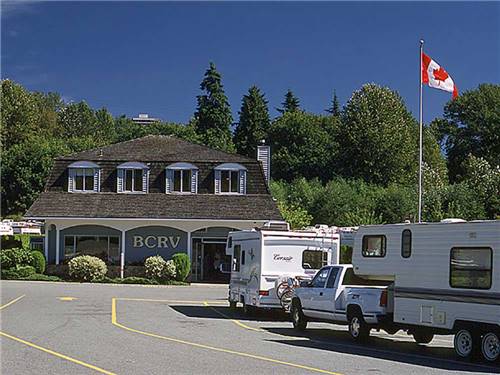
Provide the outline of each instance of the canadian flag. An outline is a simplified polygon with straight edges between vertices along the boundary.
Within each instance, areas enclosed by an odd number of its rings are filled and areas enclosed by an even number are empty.
[[[429,57],[429,56],[422,52],[422,83],[434,88],[440,89],[448,92],[452,92],[453,100],[458,96],[458,89],[454,82],[447,72],[434,60]]]

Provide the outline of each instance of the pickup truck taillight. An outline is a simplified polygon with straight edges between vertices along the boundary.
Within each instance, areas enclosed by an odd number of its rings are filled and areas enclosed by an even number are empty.
[[[386,307],[387,305],[388,296],[387,294],[387,290],[383,290],[380,296],[379,306],[380,305],[382,307]]]
[[[259,290],[258,294],[261,296],[269,296],[269,291],[267,290]]]

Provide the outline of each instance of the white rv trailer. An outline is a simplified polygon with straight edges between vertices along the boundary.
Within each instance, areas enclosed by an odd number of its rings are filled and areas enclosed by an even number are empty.
[[[411,333],[417,332],[421,338],[424,333],[427,339],[420,342],[430,342],[434,334],[455,334],[454,347],[459,356],[465,358],[481,353],[485,359],[492,362],[499,358],[500,346],[500,221],[479,221],[447,220],[440,223],[404,224],[361,226],[356,235],[352,261],[356,275],[369,279],[394,281],[393,307],[393,321],[396,328],[402,328]]]
[[[335,228],[327,228],[322,226],[308,230],[300,231],[281,230],[273,228],[263,228],[233,232],[229,233],[226,250],[226,254],[232,256],[232,266],[228,300],[233,309],[237,303],[242,303],[245,313],[249,313],[255,308],[282,308],[278,292],[279,286],[283,280],[292,279],[297,280],[297,284],[302,280],[310,280],[320,268],[326,265],[339,264],[340,238]]]

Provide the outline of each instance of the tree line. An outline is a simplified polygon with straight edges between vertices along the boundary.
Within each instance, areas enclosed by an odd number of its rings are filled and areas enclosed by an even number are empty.
[[[242,98],[238,121],[234,121],[221,75],[211,62],[201,82],[194,115],[187,124],[160,122],[141,126],[125,116],[113,117],[106,108],[94,109],[84,102],[67,103],[56,93],[30,92],[11,80],[2,80],[1,134],[2,148],[2,215],[22,215],[42,190],[54,157],[152,134],[172,135],[228,152],[235,152],[255,158],[257,145],[263,140],[272,148],[272,175],[271,190],[284,216],[296,227],[313,223],[324,223],[332,225],[351,225],[398,222],[416,219],[418,157],[418,124],[397,92],[374,84],[364,84],[342,107],[334,90],[330,105],[323,114],[309,113],[301,107],[299,98],[289,89],[278,109],[279,116],[271,119],[268,100],[258,86],[252,86]],[[466,219],[498,218],[500,212],[500,85],[482,84],[445,105],[442,116],[424,127],[424,221],[435,221],[447,217],[460,217]]]

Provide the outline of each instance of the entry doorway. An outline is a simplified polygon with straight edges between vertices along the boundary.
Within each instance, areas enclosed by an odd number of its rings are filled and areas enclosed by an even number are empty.
[[[212,239],[205,238],[201,239],[193,239],[192,277],[192,281],[199,282],[224,283],[228,283],[230,279],[230,267],[231,257],[225,254],[226,240],[224,239]]]

